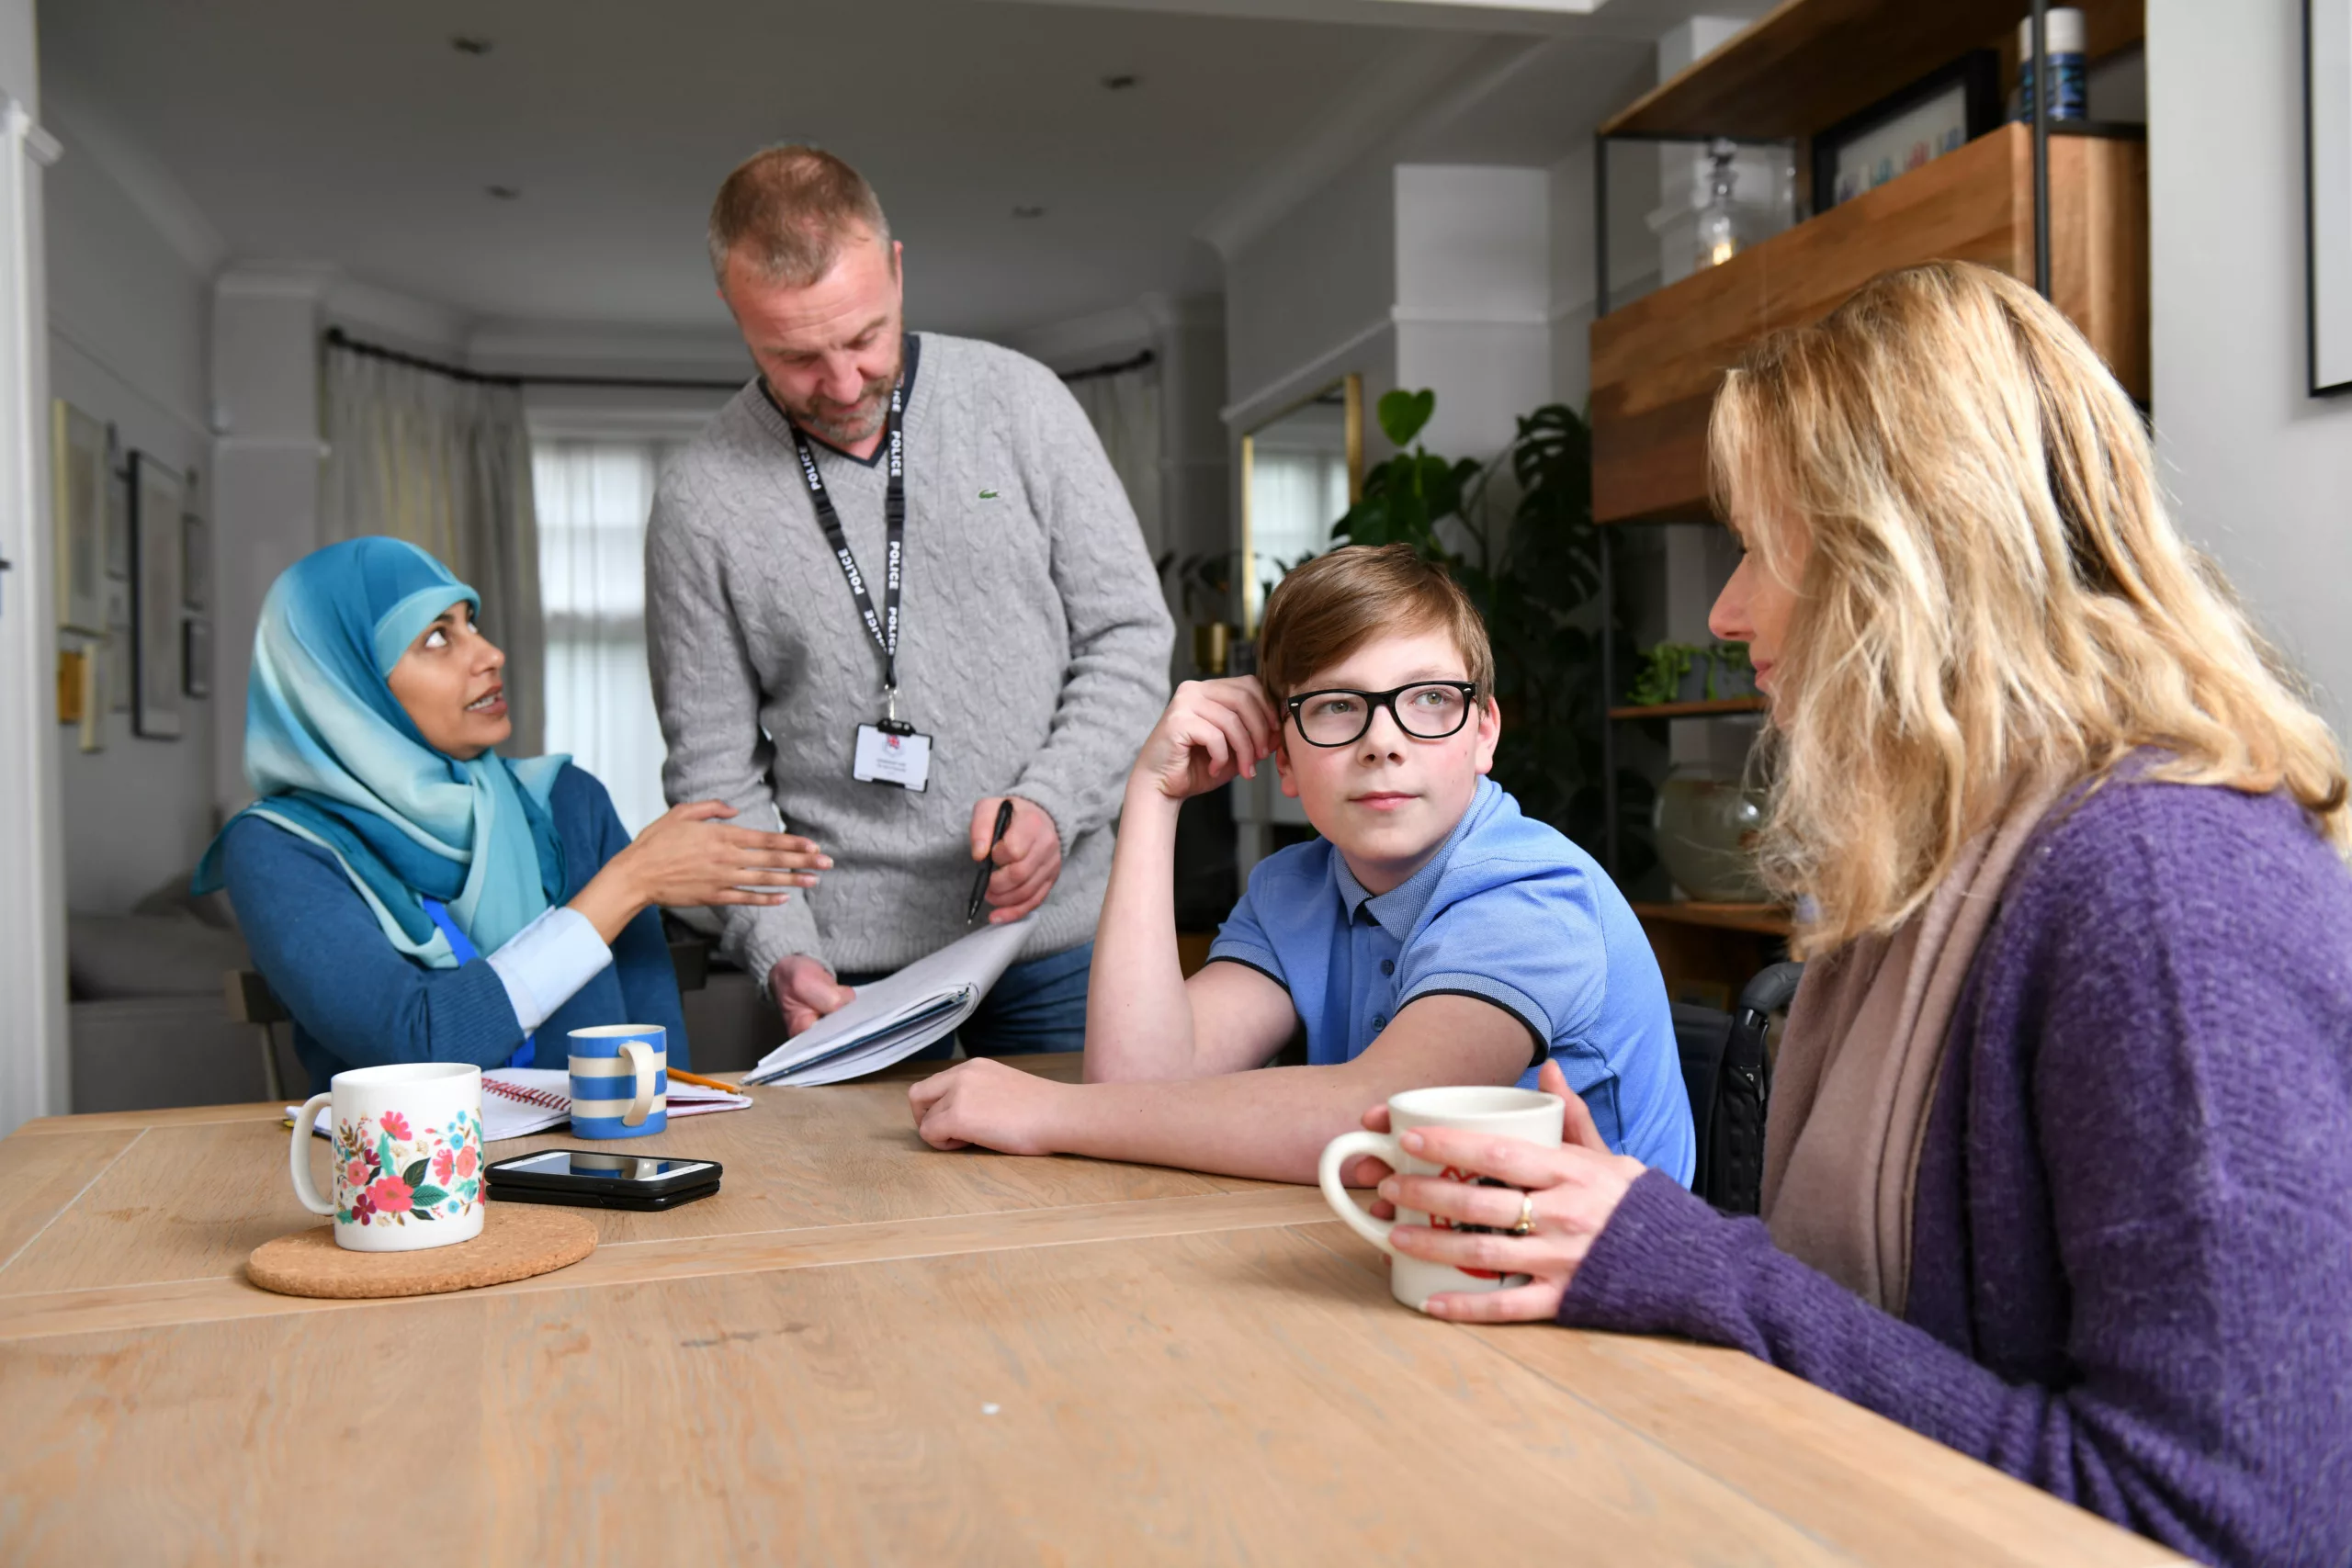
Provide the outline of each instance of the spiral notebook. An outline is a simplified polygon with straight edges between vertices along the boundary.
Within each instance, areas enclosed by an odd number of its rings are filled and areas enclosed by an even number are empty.
[[[768,1054],[743,1077],[746,1083],[811,1087],[845,1081],[882,1070],[949,1036],[975,1010],[1009,966],[1031,931],[1032,917],[984,927],[882,979],[859,987],[852,1002]]]
[[[568,1073],[562,1069],[502,1068],[483,1072],[483,1141],[495,1142],[526,1136],[566,1123],[571,1114]],[[671,1080],[666,1092],[667,1112],[672,1118],[751,1108],[751,1097]],[[321,1107],[313,1132],[332,1138],[332,1105]],[[299,1108],[288,1107],[289,1119]]]

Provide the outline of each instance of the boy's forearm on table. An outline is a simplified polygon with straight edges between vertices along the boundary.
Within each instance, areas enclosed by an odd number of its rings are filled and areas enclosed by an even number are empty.
[[[1341,1064],[1255,1069],[1168,1082],[1097,1082],[1056,1087],[1041,1135],[1057,1152],[1300,1183],[1314,1181],[1322,1149],[1333,1138],[1360,1127],[1364,1111],[1404,1089],[1441,1084],[1510,1084],[1524,1070],[1528,1046],[1525,1028],[1515,1017],[1476,998],[1444,996],[1417,998],[1365,1053]]]
[[[1193,1053],[1193,1022],[1179,959],[1174,925],[1173,859],[1179,804],[1146,785],[1131,785],[1126,797],[1095,945],[1089,991],[1084,1069],[1088,1081],[1182,1076]]]
[[[1354,1062],[1340,1066],[1277,1067],[1203,1078],[1145,1082],[1092,1082],[1065,1087],[1048,1130],[1049,1140],[1059,1152],[1098,1158],[1152,1164],[1259,1179],[1311,1183],[1323,1148],[1332,1138],[1359,1127],[1363,1111],[1388,1093]]]

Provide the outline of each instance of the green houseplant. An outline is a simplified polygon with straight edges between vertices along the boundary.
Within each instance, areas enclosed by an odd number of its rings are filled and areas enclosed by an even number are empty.
[[[1642,660],[1632,685],[1627,689],[1623,701],[1634,706],[1649,706],[1691,700],[1713,701],[1721,697],[1754,695],[1753,669],[1746,644],[1718,641],[1703,646],[1668,641],[1657,644]],[[1695,671],[1703,671],[1703,684],[1696,694],[1684,690],[1687,677]]]

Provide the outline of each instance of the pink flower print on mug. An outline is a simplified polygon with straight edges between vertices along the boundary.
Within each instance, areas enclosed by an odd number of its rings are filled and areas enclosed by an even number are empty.
[[[373,1182],[367,1190],[366,1196],[379,1214],[397,1215],[408,1213],[413,1206],[413,1190],[397,1177],[388,1177]]]

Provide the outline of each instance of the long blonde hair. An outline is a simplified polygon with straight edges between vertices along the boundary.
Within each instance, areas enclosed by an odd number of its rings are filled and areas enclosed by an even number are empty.
[[[2182,541],[2165,512],[2140,414],[2075,327],[2030,288],[1990,268],[1947,261],[1879,276],[1821,321],[1765,339],[1728,376],[1713,408],[1709,445],[1718,505],[1798,597],[1780,657],[1763,761],[1774,782],[1770,823],[1758,848],[1764,877],[1779,894],[1806,900],[1799,953],[1829,952],[1867,932],[1894,931],[1924,904],[2018,775],[2096,777],[2143,746],[2167,752],[2154,777],[2292,797],[2341,855],[2352,850],[2344,762],[2332,734],[2242,614],[2219,574]]]

